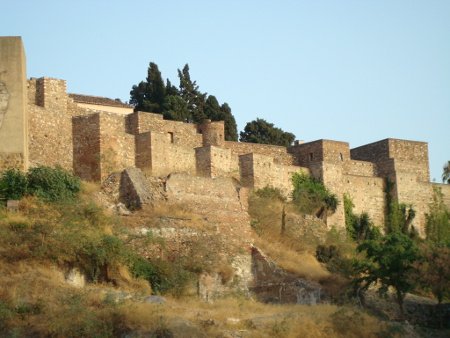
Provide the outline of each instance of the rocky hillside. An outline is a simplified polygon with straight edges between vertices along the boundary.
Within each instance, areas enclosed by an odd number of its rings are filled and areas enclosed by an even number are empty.
[[[149,178],[135,168],[121,173],[111,175],[101,187],[85,182],[78,197],[56,203],[29,196],[21,199],[18,208],[0,208],[0,336],[78,337],[82,336],[123,337],[412,337],[430,333],[418,330],[407,324],[389,321],[391,308],[369,297],[374,312],[367,312],[351,301],[342,306],[342,298],[337,297],[346,287],[346,281],[327,269],[314,258],[315,245],[330,243],[336,239],[318,218],[297,213],[283,202],[257,198],[231,179],[212,179],[175,174],[162,178]]]

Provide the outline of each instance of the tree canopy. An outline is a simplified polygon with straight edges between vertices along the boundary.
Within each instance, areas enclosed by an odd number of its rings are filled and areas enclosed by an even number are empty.
[[[419,259],[419,252],[418,248],[410,237],[404,234],[399,231],[395,231],[383,237],[372,240],[363,241],[358,247],[358,251],[362,251],[366,252],[367,259],[358,262],[358,268],[360,275],[357,281],[363,289],[367,289],[371,285],[379,282],[381,286],[379,290],[382,293],[387,293],[389,287],[395,288],[396,299],[403,316],[403,303],[406,293],[412,291],[416,285],[413,277],[415,272],[414,263]]]
[[[274,124],[270,123],[263,119],[257,118],[257,119],[247,123],[244,129],[244,131],[240,132],[240,141],[245,142],[267,144],[277,145],[282,146],[288,146],[292,144],[295,139],[295,135],[291,133],[283,131],[283,130],[274,126]]]
[[[450,247],[450,212],[444,202],[442,192],[439,188],[435,187],[433,189],[433,198],[429,205],[429,211],[426,215],[426,222],[425,226],[426,236],[427,240],[435,245],[442,246],[446,246]]]
[[[134,107],[136,111],[142,111],[163,114],[166,119],[181,121],[191,123],[200,123],[206,119],[217,121],[223,120],[225,123],[225,139],[231,141],[237,141],[238,138],[236,122],[230,107],[227,103],[220,104],[216,97],[200,91],[196,82],[191,79],[188,63],[185,65],[182,70],[178,69],[179,84],[178,88],[171,83],[168,78],[165,84],[156,63],[150,62],[147,73],[146,81],[142,81],[138,84],[133,86],[130,92],[130,102]]]

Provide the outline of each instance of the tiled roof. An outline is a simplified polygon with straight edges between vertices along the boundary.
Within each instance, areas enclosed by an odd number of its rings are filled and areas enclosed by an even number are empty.
[[[75,102],[80,103],[93,104],[97,105],[110,106],[128,108],[132,108],[132,106],[121,102],[120,101],[104,97],[86,95],[78,94],[69,94],[69,97],[73,99]]]

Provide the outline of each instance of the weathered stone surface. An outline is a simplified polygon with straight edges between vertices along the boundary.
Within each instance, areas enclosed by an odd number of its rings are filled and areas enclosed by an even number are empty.
[[[13,167],[25,170],[28,166],[28,112],[26,108],[26,97],[27,93],[26,84],[26,69],[24,48],[20,37],[0,37],[0,171],[4,168]],[[15,155],[16,160],[22,160],[21,163],[10,160],[11,155]],[[2,159],[6,159],[8,163],[2,163]]]
[[[166,303],[166,299],[163,297],[155,295],[151,295],[153,296],[149,296],[144,299],[144,302],[154,304],[162,304]]]
[[[1,129],[3,122],[3,120],[6,114],[8,107],[9,99],[10,95],[9,94],[5,83],[1,82],[0,83],[0,129]]]
[[[271,303],[293,303],[311,305],[315,305],[321,301],[321,286],[317,283],[300,278],[281,269],[272,261],[267,257],[256,247],[252,247],[252,267],[254,278],[253,286],[250,289],[260,301]]]
[[[8,200],[7,203],[7,211],[10,212],[17,212],[19,209],[19,201],[17,200]]]
[[[383,225],[386,199],[384,179],[389,178],[395,185],[391,195],[403,203],[413,204],[416,214],[413,224],[423,236],[425,217],[432,194],[432,185],[429,180],[428,145],[423,142],[393,139],[387,139],[349,150],[349,143],[329,140],[319,140],[286,147],[238,142],[224,141],[224,124],[220,121],[206,121],[200,125],[165,120],[161,114],[134,112],[127,115],[110,108],[117,108],[118,102],[103,99],[97,109],[89,109],[80,99],[76,102],[66,92],[66,81],[44,77],[26,81],[25,60],[22,43],[20,37],[1,37],[0,45],[0,170],[13,167],[25,169],[28,163],[32,165],[60,165],[86,180],[101,181],[113,172],[119,172],[128,167],[140,167],[146,175],[165,177],[172,173],[187,173],[200,176],[233,178],[243,186],[253,190],[268,186],[279,187],[288,198],[291,192],[291,174],[298,171],[306,172],[319,179],[335,194],[341,202],[345,193],[351,196],[355,205],[354,212],[367,212],[376,224]],[[326,219],[326,226],[344,228],[344,216],[343,203],[339,203],[337,210]],[[444,201],[450,206],[450,190],[443,187]],[[241,197],[241,206],[246,205]]]
[[[81,288],[85,286],[86,284],[86,279],[85,275],[81,273],[79,269],[75,268],[71,268],[65,275],[65,281],[69,284],[75,287]]]
[[[141,208],[145,204],[150,204],[156,200],[160,197],[153,193],[150,185],[148,181],[145,176],[140,169],[131,167],[124,170],[121,175],[120,192],[120,198],[125,204],[129,208],[133,209],[137,209]]]
[[[404,301],[404,315],[408,322],[414,325],[419,325],[429,327],[439,328],[441,324],[441,317],[443,328],[450,328],[450,303],[444,303],[439,307],[435,300],[410,294],[407,294]],[[384,316],[390,320],[402,320],[402,319],[394,293],[388,293],[387,297],[381,297],[375,288],[365,293],[365,303],[368,308],[382,314]]]

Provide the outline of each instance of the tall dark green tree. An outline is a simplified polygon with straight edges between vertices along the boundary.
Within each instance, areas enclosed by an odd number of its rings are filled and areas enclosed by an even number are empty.
[[[169,79],[167,79],[166,82],[166,96],[170,96],[174,95],[175,96],[179,96],[179,92],[177,87],[173,85]]]
[[[152,112],[157,113],[163,113],[163,107],[166,95],[166,87],[162,79],[161,74],[156,64],[150,61],[147,74],[146,82],[140,82],[138,86],[133,86],[130,95],[130,103],[135,106],[135,110]]]
[[[147,83],[143,81],[142,81],[137,85],[133,85],[132,89],[130,92],[130,98],[129,103],[133,105],[134,106],[136,111],[146,111],[146,108],[144,103],[146,94],[147,87]]]
[[[225,103],[220,106],[221,113],[221,117],[220,115],[219,120],[224,120],[225,124],[225,139],[228,141],[238,141],[238,137],[237,126],[236,121],[232,113],[230,106],[226,103]]]
[[[219,103],[215,96],[211,95],[209,95],[206,100],[205,103],[204,109],[204,113],[206,117],[214,121],[218,121],[220,119],[221,115],[221,108]]]
[[[232,114],[231,109],[227,103],[221,105],[215,96],[200,92],[199,87],[196,82],[192,80],[189,71],[189,64],[185,65],[182,70],[177,69],[180,83],[178,88],[167,78],[165,85],[157,65],[150,61],[147,73],[146,81],[141,81],[138,85],[134,85],[130,93],[130,103],[134,105],[136,111],[143,111],[163,114],[165,119],[181,121],[191,123],[200,123],[205,119],[210,119],[213,121],[219,121],[223,120],[225,123],[225,139],[231,141],[237,141],[237,127],[235,119]]]
[[[207,99],[206,99],[204,112],[207,118],[213,121],[224,121],[225,133],[225,140],[230,141],[237,141],[237,125],[234,117],[231,112],[231,109],[227,103],[220,105],[218,101],[215,96],[209,95]]]
[[[180,82],[179,89],[180,96],[186,101],[188,109],[192,118],[191,122],[200,123],[207,118],[204,112],[206,97],[207,93],[202,93],[199,91],[199,87],[196,82],[191,80],[189,70],[189,66],[187,63],[182,70],[178,70],[178,74]]]
[[[177,95],[171,95],[167,96],[164,104],[164,118],[171,120],[187,122],[191,122],[192,120],[191,115],[188,109],[188,106],[185,100],[181,97]]]
[[[257,143],[277,145],[282,146],[290,146],[295,139],[295,135],[289,132],[286,132],[263,119],[258,118],[255,120],[247,123],[244,129],[240,134],[240,141],[243,142]]]

